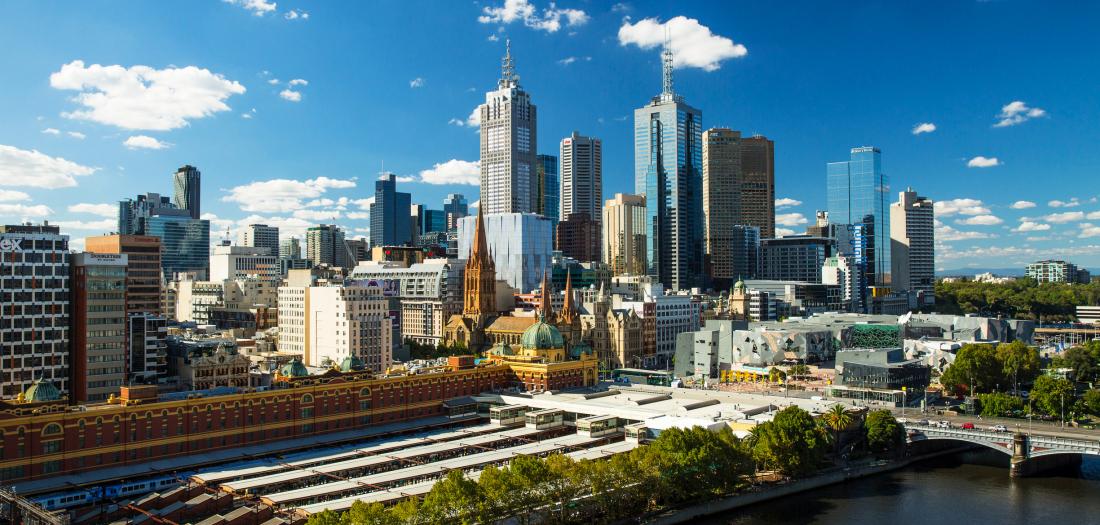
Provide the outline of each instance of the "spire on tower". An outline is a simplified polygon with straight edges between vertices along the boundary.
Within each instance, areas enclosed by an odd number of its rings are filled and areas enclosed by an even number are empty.
[[[514,65],[510,50],[510,39],[506,39],[506,51],[505,55],[502,59],[502,77],[498,84],[500,88],[518,86],[519,76],[515,74]]]
[[[672,98],[674,95],[673,80],[673,54],[671,44],[671,40],[670,29],[666,23],[665,30],[665,43],[662,53],[663,71],[662,98]]]
[[[564,293],[563,305],[559,317],[563,322],[571,324],[576,318],[578,314],[575,308],[571,280],[571,273],[567,268],[567,276]]]

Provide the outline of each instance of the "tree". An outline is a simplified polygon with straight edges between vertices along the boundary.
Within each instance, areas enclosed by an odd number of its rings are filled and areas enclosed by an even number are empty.
[[[345,523],[341,514],[331,510],[326,510],[322,512],[313,514],[311,514],[307,522],[307,525],[341,525]]]
[[[957,353],[954,361],[943,373],[940,378],[940,382],[945,388],[956,394],[966,393],[972,395],[977,391],[991,391],[999,384],[1007,384],[1004,380],[1003,366],[997,358],[996,349],[990,344],[965,344]]]
[[[835,404],[822,416],[823,422],[833,431],[834,451],[838,451],[840,443],[840,433],[849,427],[852,423],[853,419],[844,406],[840,404]]]
[[[1030,396],[1035,406],[1045,413],[1054,416],[1062,416],[1066,407],[1072,408],[1075,397],[1075,390],[1072,383],[1067,380],[1044,375],[1037,378],[1030,392]]]
[[[1096,416],[1100,416],[1100,389],[1091,389],[1084,393],[1082,400],[1086,411],[1090,414]]]
[[[403,523],[381,503],[376,502],[368,504],[361,501],[355,501],[345,515],[343,523],[348,523],[356,525],[400,525]]]
[[[994,393],[978,394],[978,401],[979,408],[981,416],[994,417],[1002,417],[1023,409],[1023,402],[1022,398],[1005,393]]]
[[[584,480],[580,477],[581,469],[576,468],[577,464],[571,457],[558,453],[547,457],[544,461],[549,471],[548,480],[546,484],[546,492],[549,500],[558,507],[558,514],[559,522],[563,523],[567,522],[567,509],[571,501],[580,496],[584,489]]]
[[[890,411],[886,410],[875,410],[868,414],[864,423],[868,448],[874,452],[887,453],[897,453],[904,445],[905,435],[902,427]]]
[[[477,520],[477,511],[480,494],[478,484],[466,477],[461,470],[451,470],[444,479],[436,483],[425,497],[421,505],[420,514],[433,523],[474,524]]]
[[[1037,348],[1030,347],[1021,341],[1017,340],[1011,343],[997,345],[996,356],[1002,365],[1002,370],[1005,376],[1012,379],[1013,390],[1016,391],[1020,382],[1027,383],[1033,380],[1040,373],[1041,359]]]
[[[815,422],[810,414],[797,406],[791,406],[777,412],[773,420],[759,425],[753,448],[754,459],[768,468],[772,468],[790,476],[801,476],[814,472],[822,458],[827,440],[822,430]]]
[[[1086,345],[1070,348],[1063,352],[1061,356],[1054,359],[1054,366],[1061,368],[1069,368],[1073,370],[1075,380],[1082,382],[1095,382],[1100,376],[1100,342],[1090,340]]]

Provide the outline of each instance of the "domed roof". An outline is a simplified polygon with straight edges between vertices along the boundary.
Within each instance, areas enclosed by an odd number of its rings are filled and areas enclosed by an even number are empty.
[[[498,343],[489,350],[489,354],[493,355],[504,356],[511,356],[515,355],[511,347],[506,343]]]
[[[308,369],[305,366],[300,359],[295,358],[280,369],[281,375],[288,377],[305,377],[309,375]]]
[[[592,348],[588,345],[582,341],[576,344],[572,345],[569,351],[570,358],[575,359],[580,359],[583,355],[588,354],[592,354],[593,352]]]
[[[559,330],[552,325],[545,322],[541,316],[538,321],[525,330],[521,338],[521,344],[524,349],[547,349],[564,348],[564,340]]]
[[[24,398],[27,402],[45,402],[56,401],[60,399],[61,394],[57,387],[52,382],[39,378],[32,383],[30,387],[25,391]]]
[[[744,293],[746,286],[743,280],[739,277],[737,281],[735,282],[732,290],[731,291],[731,296],[735,292]]]
[[[363,370],[366,366],[362,359],[356,356],[349,356],[344,358],[339,369],[343,372],[347,372]]]

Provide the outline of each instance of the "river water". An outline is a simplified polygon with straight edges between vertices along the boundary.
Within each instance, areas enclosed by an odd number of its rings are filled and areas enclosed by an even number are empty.
[[[1086,458],[1080,469],[1031,478],[1013,479],[1009,477],[1007,456],[994,451],[972,451],[923,461],[899,471],[852,481],[737,510],[698,522],[713,525],[745,525],[782,524],[799,525],[860,524],[913,525],[962,523],[977,524],[1100,524],[1100,458]]]

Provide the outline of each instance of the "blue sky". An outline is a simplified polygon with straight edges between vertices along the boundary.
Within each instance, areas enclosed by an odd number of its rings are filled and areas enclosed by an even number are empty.
[[[575,130],[604,140],[604,197],[632,190],[631,113],[660,90],[659,49],[653,46],[668,22],[677,54],[676,91],[702,110],[704,124],[763,134],[775,140],[777,197],[790,204],[777,211],[782,228],[800,232],[824,202],[825,163],[845,159],[851,146],[878,145],[894,192],[909,186],[939,202],[938,268],[1012,267],[1037,258],[1060,257],[1091,267],[1100,267],[1100,31],[1100,3],[1000,2],[600,2],[579,0],[344,2],[198,0],[185,2],[8,2],[0,26],[0,197],[0,222],[51,219],[76,239],[111,230],[116,201],[143,192],[170,193],[170,173],[189,162],[202,170],[204,208],[220,231],[254,221],[280,225],[288,233],[323,220],[362,234],[367,224],[362,208],[382,167],[403,177],[400,189],[435,209],[450,191],[477,200],[476,172],[479,136],[467,117],[497,80],[504,38],[511,38],[518,74],[539,109],[538,149],[556,154],[559,140]],[[927,122],[935,131],[913,132]]]

